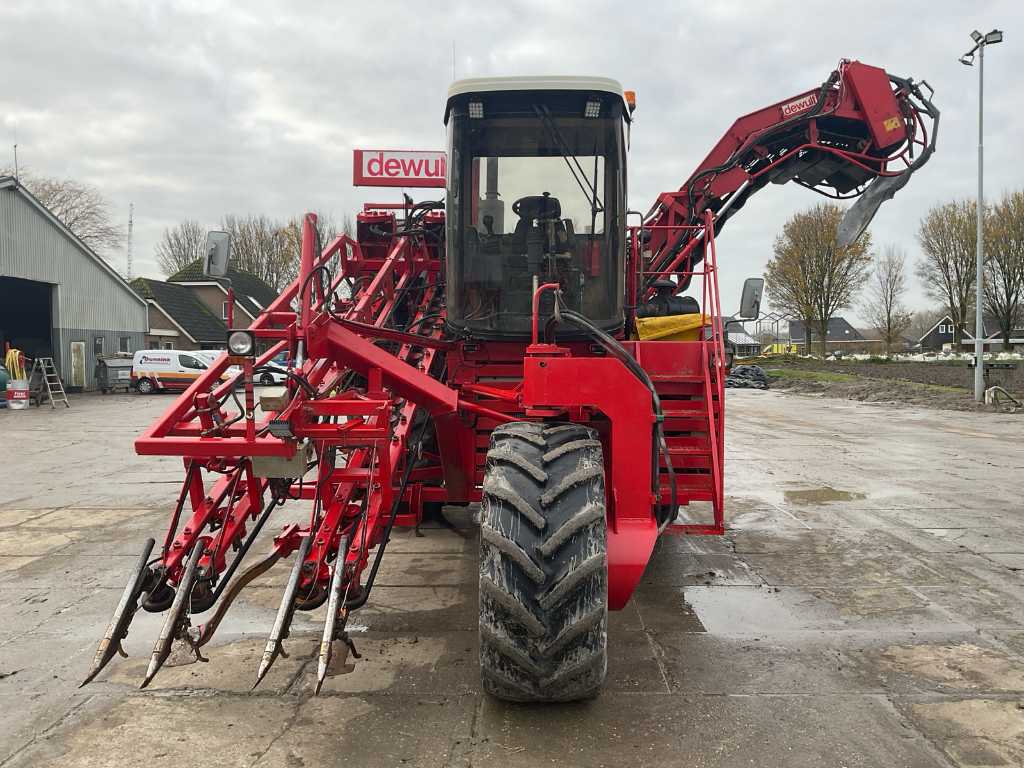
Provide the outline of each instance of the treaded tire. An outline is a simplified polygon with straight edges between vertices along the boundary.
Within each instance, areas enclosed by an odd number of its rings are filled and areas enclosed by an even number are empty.
[[[486,692],[503,700],[541,702],[569,701],[597,696],[605,679],[607,667],[607,561],[603,451],[595,431],[581,425],[516,422],[500,426],[492,432],[484,477],[481,513],[479,630],[482,685]]]

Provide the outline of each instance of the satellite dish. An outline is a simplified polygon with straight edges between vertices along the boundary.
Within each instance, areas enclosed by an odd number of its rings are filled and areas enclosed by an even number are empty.
[[[207,236],[203,273],[207,276],[217,278],[226,277],[230,256],[230,236],[227,232],[219,231],[210,231]]]

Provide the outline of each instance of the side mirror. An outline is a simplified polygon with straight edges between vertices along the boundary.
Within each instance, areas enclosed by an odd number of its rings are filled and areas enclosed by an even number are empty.
[[[763,278],[747,278],[744,283],[738,317],[744,320],[750,320],[757,319],[760,309],[760,305],[764,284]]]
[[[227,232],[219,231],[210,231],[207,236],[203,271],[206,276],[218,278],[226,276],[230,257],[230,236]]]

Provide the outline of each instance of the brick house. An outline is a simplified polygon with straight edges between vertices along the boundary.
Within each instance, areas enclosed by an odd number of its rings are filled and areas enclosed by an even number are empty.
[[[186,286],[145,278],[137,278],[130,283],[133,289],[146,300],[149,308],[149,330],[145,338],[145,349],[171,349],[190,350],[223,348],[226,335],[226,324],[211,312],[192,290]]]
[[[146,348],[194,350],[224,348],[227,329],[227,280],[219,280],[203,275],[201,262],[197,261],[173,275],[165,282],[147,278],[138,278],[131,284],[137,293],[145,299],[149,307],[149,332],[146,336]],[[236,295],[234,323],[236,327],[247,327],[278,296],[275,291],[255,276],[229,268],[228,277]]]
[[[277,298],[278,292],[254,275],[229,268],[226,278],[214,278],[204,275],[202,261],[197,260],[168,278],[167,282],[188,287],[213,315],[223,321],[227,320],[227,297],[229,284],[234,288],[236,300],[234,322],[237,327],[246,327],[254,321],[259,314]]]

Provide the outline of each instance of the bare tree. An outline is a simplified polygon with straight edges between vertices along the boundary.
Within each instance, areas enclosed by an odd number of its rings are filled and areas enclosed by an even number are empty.
[[[95,252],[106,257],[109,253],[123,246],[126,234],[122,227],[114,223],[109,202],[98,188],[92,185],[67,178],[37,176],[20,168],[19,182],[81,240]],[[2,169],[0,175],[13,175],[12,169]]]
[[[906,278],[905,271],[906,257],[904,251],[893,245],[887,245],[876,260],[874,272],[868,283],[867,296],[862,307],[862,314],[881,335],[887,355],[911,323],[912,315],[907,309],[903,302],[906,291]]]
[[[920,222],[917,236],[925,256],[917,263],[916,271],[929,296],[944,303],[954,324],[954,344],[958,347],[962,340],[963,328],[972,306],[972,296],[975,280],[976,210],[974,201],[965,200],[952,202],[932,207]]]
[[[909,331],[915,340],[919,340],[925,336],[936,324],[941,319],[949,312],[945,307],[940,307],[915,311],[912,316]]]
[[[164,230],[162,237],[155,250],[155,258],[162,271],[167,275],[171,275],[175,273],[204,256],[207,231],[198,221],[189,219]]]
[[[793,216],[784,226],[782,234],[776,238],[773,257],[767,265],[765,276],[768,294],[774,307],[802,320],[807,330],[807,346],[809,350],[812,328],[818,332],[822,355],[826,354],[828,325],[837,310],[849,306],[867,278],[871,260],[871,239],[868,231],[847,248],[839,248],[835,232],[844,211],[836,204],[821,204]]]
[[[1024,314],[1024,192],[1016,191],[1004,196],[986,215],[985,227],[987,260],[984,267],[984,309],[998,324],[1005,351],[1011,349],[1010,341],[1014,328],[1018,326]]]

